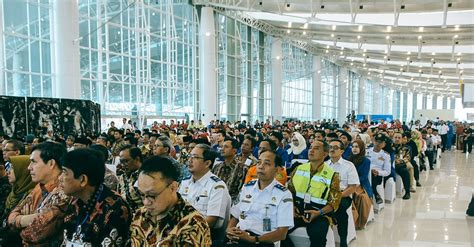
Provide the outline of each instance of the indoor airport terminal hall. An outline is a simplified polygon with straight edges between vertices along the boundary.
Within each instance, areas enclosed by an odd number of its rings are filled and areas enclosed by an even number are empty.
[[[109,246],[114,247],[347,247],[472,247],[474,241],[474,0],[16,0],[0,0],[0,201],[0,246],[83,247]]]

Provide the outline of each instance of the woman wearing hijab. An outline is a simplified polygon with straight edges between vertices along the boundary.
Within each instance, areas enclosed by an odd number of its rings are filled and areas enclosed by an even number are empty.
[[[30,159],[28,155],[21,155],[17,156],[10,157],[10,161],[11,167],[7,167],[6,169],[9,182],[12,184],[12,189],[6,200],[5,209],[3,213],[3,217],[6,217],[15,206],[34,188],[36,184],[32,182],[30,173],[28,169],[28,165],[30,164]]]
[[[10,213],[25,197],[35,187],[36,183],[32,182],[30,173],[28,169],[30,162],[30,158],[28,155],[10,156],[10,162],[5,169],[7,173],[9,183],[13,186],[10,193],[9,193],[5,203],[5,207],[2,213],[1,217],[1,223],[6,221]],[[20,236],[18,232],[13,232],[7,227],[2,227],[7,224],[5,223],[0,227],[0,246],[21,246],[22,241]]]
[[[287,151],[288,153],[288,160],[289,164],[287,164],[288,172],[288,174],[290,174],[292,170],[300,164],[303,162],[295,161],[296,160],[308,160],[308,153],[307,144],[305,138],[298,132],[294,132],[293,136],[291,140],[290,147]]]
[[[358,218],[354,217],[356,229],[360,229],[364,228],[368,220],[368,219],[372,204],[372,200],[370,198],[374,195],[369,180],[370,164],[370,160],[366,157],[365,145],[362,140],[355,140],[352,144],[352,152],[349,157],[348,160],[352,162],[356,168],[359,176],[361,186],[358,186],[353,196],[354,200],[353,201],[358,214]]]

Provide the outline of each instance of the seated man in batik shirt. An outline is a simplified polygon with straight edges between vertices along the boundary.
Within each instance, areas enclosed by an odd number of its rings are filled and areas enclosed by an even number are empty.
[[[61,173],[62,161],[63,157],[67,152],[65,147],[57,143],[48,142],[34,146],[30,158],[31,162],[28,168],[30,171],[32,181],[38,183],[35,187],[26,197],[26,198],[13,209],[8,218],[8,223],[12,228],[20,231],[20,235],[23,241],[23,245],[33,245],[56,246],[62,242],[62,234],[63,214],[60,209],[65,206],[69,200],[59,185],[59,177]]]
[[[124,246],[128,240],[131,217],[129,206],[119,195],[114,193],[108,187],[103,184],[104,180],[105,170],[100,154],[96,151],[91,149],[77,149],[66,154],[61,179],[61,184],[65,194],[72,197],[71,202],[66,209],[66,215],[64,219],[65,226],[64,235],[64,244],[67,246]]]
[[[168,159],[163,157],[155,156],[145,161],[140,170],[140,174],[138,180],[138,187],[141,192],[144,206],[135,213],[131,227],[131,246],[141,247],[148,246],[189,246],[204,247],[211,246],[211,240],[210,229],[204,217],[178,194],[179,185],[177,181],[179,178],[179,168]]]

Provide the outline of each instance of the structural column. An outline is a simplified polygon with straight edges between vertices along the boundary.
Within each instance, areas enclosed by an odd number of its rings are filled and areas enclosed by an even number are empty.
[[[366,82],[367,78],[365,76],[361,76],[359,83],[359,89],[358,108],[358,112],[355,113],[357,114],[365,114],[365,90]]]
[[[4,71],[5,67],[4,66],[4,62],[0,62],[0,95],[6,95],[6,84],[4,78]],[[4,42],[3,37],[3,17],[0,17],[0,59],[4,60],[3,59],[4,57],[3,46]],[[0,1],[0,13],[3,13],[3,1]]]
[[[322,105],[321,100],[321,91],[322,93],[321,84],[321,57],[319,56],[313,56],[313,66],[314,72],[313,70],[312,84],[313,88],[312,107],[312,116],[313,120],[320,120],[321,118],[321,109]]]
[[[199,100],[200,102],[200,119],[206,124],[212,120],[217,118],[217,82],[216,59],[217,61],[216,52],[216,48],[215,25],[213,11],[212,7],[203,7],[201,10],[201,15],[199,35],[199,41],[200,47],[199,51],[200,63],[200,88],[199,92],[200,96]]]
[[[348,74],[348,69],[343,67],[340,68],[340,73],[339,73],[337,85],[338,85],[338,110],[337,119],[338,123],[342,124],[346,121],[347,111],[347,96]]]
[[[272,90],[271,97],[272,95],[271,101],[272,103],[271,108],[271,112],[274,120],[282,120],[282,80],[283,76],[282,69],[282,43],[281,39],[274,38],[272,43],[271,54],[272,81]]]
[[[79,99],[81,95],[80,77],[79,26],[78,1],[53,1],[53,21],[54,25],[53,34],[54,59],[54,83],[53,96],[56,97],[75,99]]]

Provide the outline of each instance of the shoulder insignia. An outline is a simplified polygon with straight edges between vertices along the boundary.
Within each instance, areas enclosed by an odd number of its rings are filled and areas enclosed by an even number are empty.
[[[213,188],[215,189],[221,189],[219,188],[225,189],[225,186],[223,185],[218,185]]]
[[[212,176],[210,177],[214,182],[218,182],[223,181],[221,179],[216,176]]]
[[[287,189],[287,188],[280,184],[276,184],[275,187],[280,190],[282,191],[286,191]]]
[[[188,180],[192,178],[192,175],[190,175],[185,177],[181,180],[185,181],[183,180]]]
[[[292,202],[294,200],[291,198],[287,198],[283,200],[284,203],[288,202]]]
[[[256,185],[254,184],[258,181],[257,180],[253,180],[245,184],[245,186],[251,186]]]

